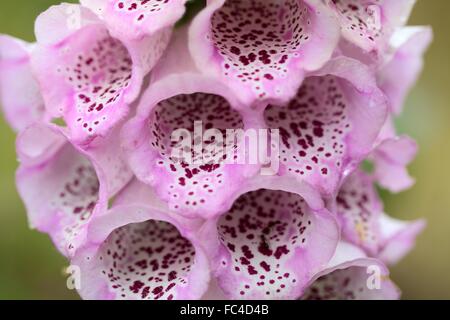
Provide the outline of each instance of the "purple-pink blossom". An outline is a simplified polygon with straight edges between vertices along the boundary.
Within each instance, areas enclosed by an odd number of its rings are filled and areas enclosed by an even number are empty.
[[[71,265],[79,267],[81,279],[80,296],[85,299],[399,299],[400,291],[389,277],[389,266],[401,260],[414,246],[416,238],[425,227],[425,220],[402,222],[385,213],[377,187],[396,193],[410,188],[415,182],[406,169],[419,150],[413,138],[397,134],[393,121],[400,116],[405,99],[423,68],[423,56],[433,36],[430,28],[405,26],[415,1],[411,0],[251,0],[208,0],[205,7],[184,25],[177,24],[185,13],[186,0],[87,0],[80,3],[52,6],[35,20],[36,43],[28,43],[0,34],[0,97],[6,119],[18,135],[16,147],[20,164],[16,177],[17,188],[24,201],[31,227],[47,234]],[[373,170],[364,170],[368,162]]]

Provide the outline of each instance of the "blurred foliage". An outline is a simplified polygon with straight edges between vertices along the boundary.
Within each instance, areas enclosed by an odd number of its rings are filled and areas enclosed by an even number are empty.
[[[183,26],[184,25],[191,21],[194,16],[203,9],[206,5],[206,0],[189,0],[186,4],[186,11],[182,19],[177,23],[177,27]]]
[[[427,218],[429,224],[426,232],[420,237],[416,250],[391,271],[393,278],[404,292],[404,299],[450,299],[450,171],[448,167],[450,160],[450,125],[446,123],[450,118],[450,95],[449,40],[450,20],[447,15],[450,9],[450,0],[419,0],[411,20],[411,24],[432,24],[435,34],[435,41],[427,56],[425,69],[420,81],[408,100],[406,109],[398,124],[402,133],[406,133],[417,139],[421,147],[421,152],[411,168],[411,172],[417,179],[418,183],[412,190],[398,195],[385,194],[386,212],[400,219],[415,219],[423,216]],[[17,194],[14,183],[14,172],[17,166],[14,149],[15,134],[11,131],[3,119],[0,119],[0,142],[3,149],[0,161],[0,299],[68,299],[77,298],[76,293],[67,290],[63,269],[68,264],[54,248],[48,237],[35,231],[29,231],[24,208]],[[53,0],[17,0],[0,2],[0,33],[10,34],[29,41],[33,41],[33,26],[35,17],[49,6],[58,2]]]

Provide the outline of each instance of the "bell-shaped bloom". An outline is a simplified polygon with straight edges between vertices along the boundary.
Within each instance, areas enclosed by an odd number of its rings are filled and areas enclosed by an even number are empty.
[[[383,205],[377,194],[372,178],[362,171],[357,170],[348,177],[340,190],[336,200],[337,204],[336,208],[338,219],[340,220],[344,239],[362,248],[372,257],[387,258],[386,262],[390,263],[401,259],[412,248],[416,238],[421,232],[425,226],[425,222],[422,220],[411,222],[401,222],[388,217],[383,211]]]
[[[70,142],[65,131],[56,126],[38,123],[30,126],[20,134],[17,143],[17,151],[19,156],[20,164],[16,177],[18,190],[26,206],[30,223],[32,227],[49,234],[58,249],[66,256],[72,256],[85,241],[87,228],[93,215],[103,215],[108,205],[108,200],[122,188],[131,178],[131,173],[122,158],[119,145],[113,142],[118,139],[117,134],[107,139],[98,140],[85,151]]]
[[[346,41],[341,41],[335,55],[341,55],[358,60],[370,67],[376,75],[378,85],[388,98],[391,112],[393,116],[399,116],[404,107],[405,101],[411,89],[416,83],[423,68],[423,63],[424,55],[432,40],[433,36],[431,28],[424,26],[409,26],[400,28],[389,37],[383,49],[376,53],[368,53]]]
[[[215,216],[229,208],[229,198],[240,189],[245,178],[258,172],[258,161],[246,162],[242,155],[244,148],[240,148],[247,129],[265,127],[262,118],[250,112],[244,113],[236,111],[243,108],[229,88],[212,78],[200,73],[189,59],[189,54],[180,59],[178,54],[187,48],[186,30],[182,29],[174,35],[174,41],[170,46],[167,54],[153,72],[151,84],[141,99],[136,116],[126,124],[122,131],[123,142],[130,165],[139,180],[155,188],[158,195],[169,204],[170,209],[186,216],[203,217]]]
[[[227,300],[228,298],[218,284],[216,279],[214,277],[210,282],[208,289],[204,295],[202,296],[201,300],[213,301],[222,300]]]
[[[305,79],[295,98],[287,104],[282,106],[271,105],[265,111],[264,116],[268,127],[272,129],[278,129],[280,134],[280,176],[293,178],[297,183],[310,185],[322,194],[327,196],[334,195],[344,174],[355,167],[372,151],[374,143],[386,119],[387,111],[387,102],[385,96],[378,88],[375,80],[368,68],[356,60],[341,57],[332,60],[322,69],[313,75]]]
[[[171,214],[166,205],[159,200],[148,187],[134,181],[118,196],[118,201],[106,215],[94,219],[90,225],[87,243],[75,256],[71,264],[80,267],[81,281],[80,295],[85,299],[122,299],[145,300],[200,299],[207,289],[210,276],[208,260],[199,238],[196,234],[199,225],[197,221],[183,219],[178,215]]]
[[[209,0],[205,9],[194,19],[190,32],[190,49],[198,68],[207,74],[216,77],[230,86],[247,106],[262,100],[272,102],[286,102],[295,95],[307,71],[317,70],[329,60],[337,44],[339,37],[339,28],[334,17],[320,0],[311,0],[290,1],[286,0],[263,0],[251,1],[229,0]]]
[[[16,175],[17,188],[25,204],[31,226],[49,235],[57,248],[80,272],[79,293],[83,299],[121,300],[226,299],[399,299],[400,292],[390,279],[386,265],[395,264],[409,252],[425,226],[425,221],[400,221],[386,215],[375,185],[393,192],[404,191],[415,182],[406,169],[417,153],[417,144],[408,136],[398,136],[393,123],[421,70],[424,55],[433,35],[427,27],[404,27],[415,0],[209,0],[188,26],[174,30],[175,23],[183,17],[187,0],[80,0],[81,4],[63,4],[51,7],[37,18],[35,25],[36,44],[30,44],[0,34],[0,100],[8,122],[19,134],[16,144],[20,165]],[[375,166],[371,173],[362,170],[365,160]]]
[[[396,300],[400,298],[400,291],[389,278],[389,271],[380,261],[367,257],[363,251],[356,247],[342,241],[339,245],[333,258],[325,269],[316,275],[301,298],[305,300]]]
[[[12,128],[16,131],[22,130],[34,122],[45,118],[45,109],[43,100],[40,93],[38,84],[32,74],[30,63],[30,55],[33,49],[33,45],[5,35],[0,35],[0,100],[6,119]]]
[[[406,24],[416,0],[331,0],[325,1],[330,9],[334,12],[340,24],[342,35],[346,41],[360,48],[364,51],[370,53],[382,53],[387,48],[390,37],[396,30]]]
[[[123,40],[142,40],[147,37],[152,36],[163,30],[172,28],[175,24],[183,15],[185,11],[185,4],[188,0],[170,0],[166,1],[158,0],[148,0],[144,1],[128,0],[79,0],[82,5],[89,8],[101,18],[106,24],[113,37]]]
[[[263,185],[273,187],[270,182],[253,186],[233,199],[234,203],[230,209],[220,217],[206,222],[202,231],[203,242],[208,244],[208,252],[214,274],[217,280],[206,294],[204,299],[216,299],[222,295],[230,299],[294,299],[298,297],[315,273],[319,272],[333,256],[339,239],[339,231],[335,220],[326,209],[313,210],[301,196],[295,193],[264,188]]]
[[[432,31],[430,27],[405,27],[395,32],[390,41],[390,49],[393,53],[388,55],[388,57],[380,67],[377,75],[380,88],[383,90],[390,100],[391,110],[395,115],[399,115],[403,109],[405,99],[413,86],[416,82],[423,68],[423,57],[432,40]]]
[[[110,130],[129,113],[129,104],[139,96],[144,77],[159,59],[166,47],[170,36],[170,30],[163,31],[139,41],[124,41],[113,37],[105,24],[87,8],[73,4],[63,4],[49,8],[37,18],[35,28],[37,44],[32,56],[32,68],[39,82],[48,112],[55,118],[63,118],[69,129],[71,138],[76,143],[86,145],[99,136],[106,136]]]

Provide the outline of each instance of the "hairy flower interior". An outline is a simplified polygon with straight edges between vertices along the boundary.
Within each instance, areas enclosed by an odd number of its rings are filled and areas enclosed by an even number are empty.
[[[112,291],[116,293],[119,299],[145,299],[152,300],[157,299],[171,300],[177,298],[177,288],[189,286],[189,276],[195,257],[195,250],[192,244],[180,234],[176,227],[167,222],[151,221],[127,225],[115,230],[102,245],[95,259],[99,262],[101,271]]]

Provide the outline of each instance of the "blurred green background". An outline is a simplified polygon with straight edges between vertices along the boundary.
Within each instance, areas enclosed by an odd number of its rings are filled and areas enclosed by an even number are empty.
[[[395,217],[408,220],[423,217],[427,218],[429,225],[424,234],[420,237],[415,251],[392,270],[392,277],[403,290],[405,299],[450,299],[450,169],[450,119],[450,20],[448,16],[450,9],[450,0],[419,0],[415,8],[410,24],[420,25],[432,24],[436,38],[426,58],[426,66],[420,81],[408,99],[406,110],[399,123],[400,132],[409,134],[418,140],[421,148],[419,156],[411,168],[413,176],[417,178],[418,184],[410,191],[397,195],[385,194],[386,211]],[[62,270],[68,264],[58,253],[47,236],[28,229],[24,208],[16,192],[14,182],[14,172],[17,166],[14,148],[15,135],[1,117],[0,122],[0,143],[2,150],[0,161],[0,299],[78,299],[77,294],[66,289],[66,280]],[[49,6],[58,2],[54,0],[10,0],[0,2],[0,33],[4,33],[32,41],[34,18]]]

